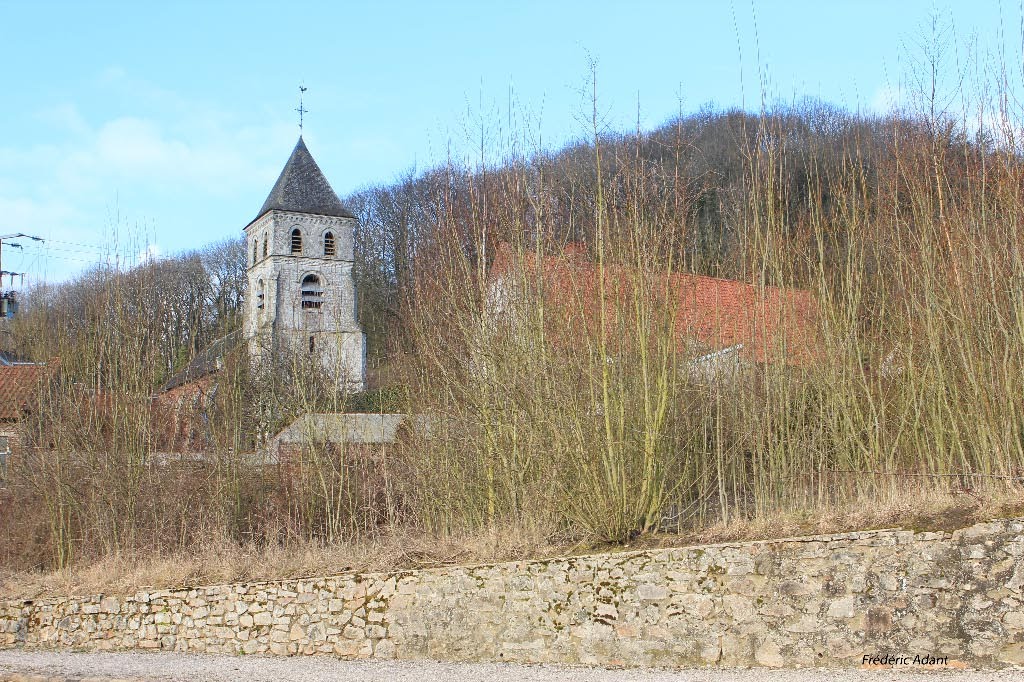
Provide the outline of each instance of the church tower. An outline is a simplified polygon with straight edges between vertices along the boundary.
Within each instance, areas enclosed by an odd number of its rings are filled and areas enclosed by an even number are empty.
[[[267,362],[288,352],[312,356],[340,387],[353,391],[363,390],[365,381],[365,338],[357,319],[356,292],[353,277],[355,215],[342,204],[300,137],[285,166],[256,218],[246,228],[248,290],[244,310],[243,330],[254,362]]]

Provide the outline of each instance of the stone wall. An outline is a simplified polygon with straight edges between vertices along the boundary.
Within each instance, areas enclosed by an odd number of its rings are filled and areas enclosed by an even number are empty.
[[[420,658],[672,666],[858,666],[869,656],[893,655],[909,666],[916,654],[940,665],[994,667],[1024,663],[1024,519],[979,524],[950,534],[889,530],[793,539],[623,553],[453,568],[140,592],[134,595],[0,602],[0,646],[157,649],[202,652],[329,654],[349,658]]]
[[[300,446],[312,443],[339,443],[370,444],[393,443],[397,440],[399,428],[410,418],[404,414],[368,413],[306,413],[300,415],[271,439],[268,450],[275,451],[281,446]],[[413,423],[423,420],[414,418]]]

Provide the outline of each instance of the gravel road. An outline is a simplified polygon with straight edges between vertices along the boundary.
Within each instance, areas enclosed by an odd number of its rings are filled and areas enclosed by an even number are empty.
[[[482,680],[489,682],[820,682],[864,682],[946,680],[969,682],[1007,682],[1024,679],[1024,670],[923,672],[919,671],[843,671],[816,669],[775,671],[761,669],[743,670],[698,670],[614,669],[490,663],[470,664],[430,662],[366,662],[342,661],[326,657],[291,658],[132,652],[122,653],[83,653],[0,650],[0,681],[35,682],[112,682],[117,679],[138,682],[192,681],[299,682],[468,682]]]

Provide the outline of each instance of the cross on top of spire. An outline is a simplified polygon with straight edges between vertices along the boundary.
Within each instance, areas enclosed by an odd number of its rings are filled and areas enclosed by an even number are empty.
[[[300,137],[303,131],[304,115],[306,113],[309,111],[303,107],[303,95],[308,89],[303,85],[299,86],[300,97],[300,101],[299,106],[295,110],[299,115],[299,121]]]

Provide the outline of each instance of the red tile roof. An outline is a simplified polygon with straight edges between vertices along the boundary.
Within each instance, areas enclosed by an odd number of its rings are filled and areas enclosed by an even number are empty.
[[[803,366],[811,364],[820,354],[815,333],[817,304],[813,294],[805,290],[767,286],[759,287],[739,281],[687,274],[656,273],[639,278],[634,270],[620,266],[608,266],[605,270],[605,315],[611,326],[630,322],[619,318],[637,292],[642,290],[650,298],[664,300],[663,309],[671,312],[681,351],[694,344],[708,352],[742,345],[741,354],[760,362],[780,358],[785,364]],[[600,310],[597,305],[599,282],[597,266],[587,258],[584,251],[574,245],[561,255],[543,257],[540,273],[545,290],[544,303],[571,324],[594,331]],[[500,244],[489,274],[492,282],[509,275],[521,260],[535,274],[535,257],[528,253],[520,258],[509,244]]]
[[[21,419],[37,397],[40,384],[44,379],[52,375],[52,366],[31,364],[27,365],[4,366],[0,367],[0,420],[12,421]]]

